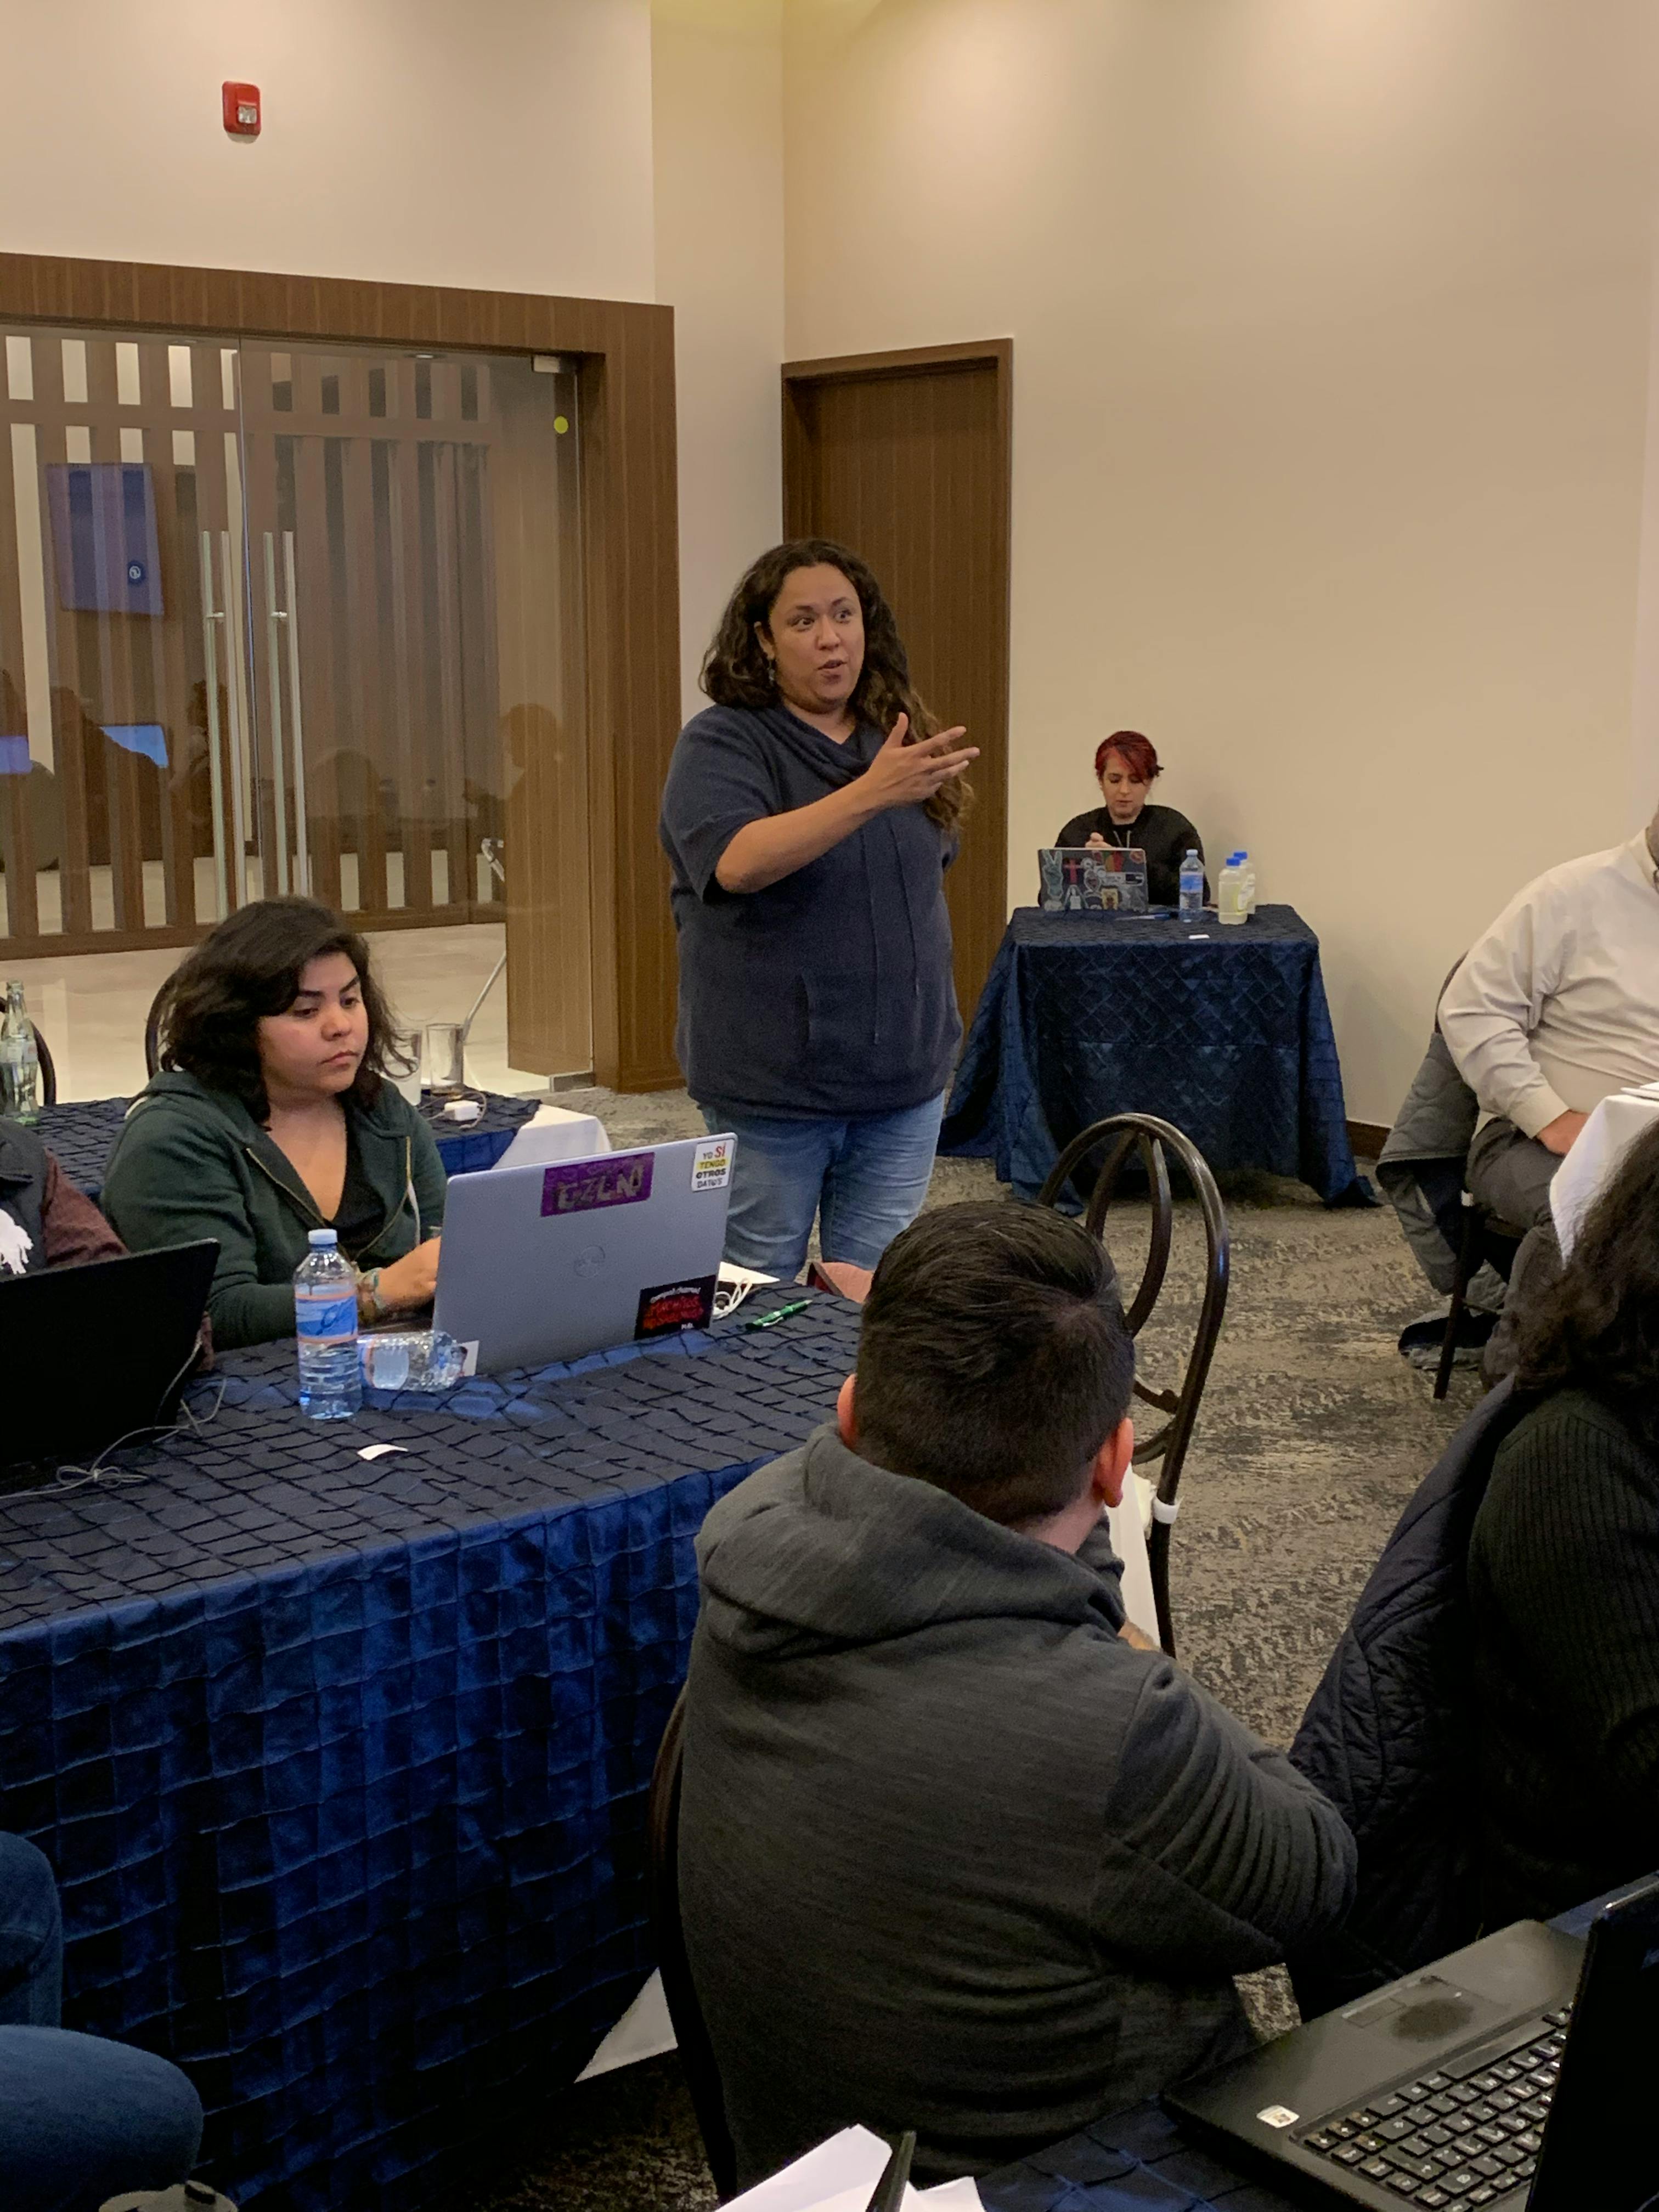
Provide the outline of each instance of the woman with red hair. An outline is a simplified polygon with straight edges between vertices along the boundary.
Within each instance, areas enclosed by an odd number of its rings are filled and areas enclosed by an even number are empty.
[[[1097,748],[1093,768],[1106,804],[1067,821],[1053,842],[1058,848],[1114,847],[1143,851],[1147,862],[1149,903],[1173,907],[1177,903],[1179,869],[1186,851],[1194,850],[1203,858],[1202,842],[1192,823],[1176,809],[1146,804],[1151,785],[1162,771],[1154,746],[1143,734],[1127,730],[1111,733]]]

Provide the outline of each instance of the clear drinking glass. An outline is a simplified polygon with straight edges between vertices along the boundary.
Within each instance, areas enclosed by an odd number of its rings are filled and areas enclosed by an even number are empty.
[[[435,1096],[453,1096],[465,1089],[465,1052],[461,1025],[455,1023],[428,1024],[425,1031],[425,1074],[427,1085]]]

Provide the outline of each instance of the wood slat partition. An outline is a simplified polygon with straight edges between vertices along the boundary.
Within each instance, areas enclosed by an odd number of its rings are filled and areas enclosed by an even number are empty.
[[[0,735],[15,738],[27,734],[26,678],[22,647],[22,619],[13,475],[12,441],[9,435],[0,440]],[[20,773],[0,774],[0,856],[5,866],[8,929],[32,938],[39,929],[36,843],[29,775]]]
[[[672,310],[662,307],[262,273],[0,253],[0,320],[274,342],[380,344],[408,349],[577,356],[584,449],[579,567],[586,657],[594,1066],[600,1080],[626,1091],[659,1088],[678,1079],[672,1054],[676,967],[665,867],[654,833],[659,793],[678,722],[678,550]],[[507,909],[510,975],[546,958],[534,935],[560,903],[537,882],[557,858],[527,835],[510,862],[521,881]],[[509,999],[509,1054],[515,1065],[551,1071],[560,1066],[561,1038],[532,992],[516,988]],[[129,931],[92,933],[89,907],[53,945],[115,949]],[[337,855],[318,850],[317,891],[337,897]],[[12,799],[8,860],[17,843],[17,799]],[[88,883],[84,851],[64,875]],[[308,649],[317,648],[319,609],[313,610]],[[199,455],[198,483],[211,474]]]

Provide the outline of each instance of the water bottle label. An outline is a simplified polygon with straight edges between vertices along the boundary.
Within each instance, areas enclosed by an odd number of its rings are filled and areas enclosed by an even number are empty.
[[[296,1333],[301,1337],[329,1339],[356,1337],[357,1321],[356,1292],[325,1301],[300,1295],[295,1300]]]

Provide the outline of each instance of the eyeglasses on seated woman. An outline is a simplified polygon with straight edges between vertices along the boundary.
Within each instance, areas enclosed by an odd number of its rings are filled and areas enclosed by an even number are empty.
[[[309,1231],[331,1224],[359,1274],[359,1311],[364,1322],[423,1307],[434,1297],[446,1175],[429,1128],[386,1077],[397,1036],[364,940],[325,906],[305,897],[257,901],[222,921],[173,975],[161,1012],[161,1068],[130,1109],[106,1175],[102,1203],[130,1249],[141,1250],[213,1237],[222,1248],[209,1305],[216,1344],[228,1347],[279,1339],[295,1330],[292,1275],[307,1254]]]
[[[1125,730],[1112,733],[1097,745],[1093,769],[1104,804],[1069,819],[1053,842],[1057,848],[1084,848],[1091,845],[1138,849],[1146,853],[1148,875],[1147,896],[1152,905],[1173,906],[1177,904],[1181,862],[1188,849],[1203,857],[1202,841],[1192,823],[1176,809],[1148,804],[1149,790],[1164,770],[1152,744],[1139,732]]]

